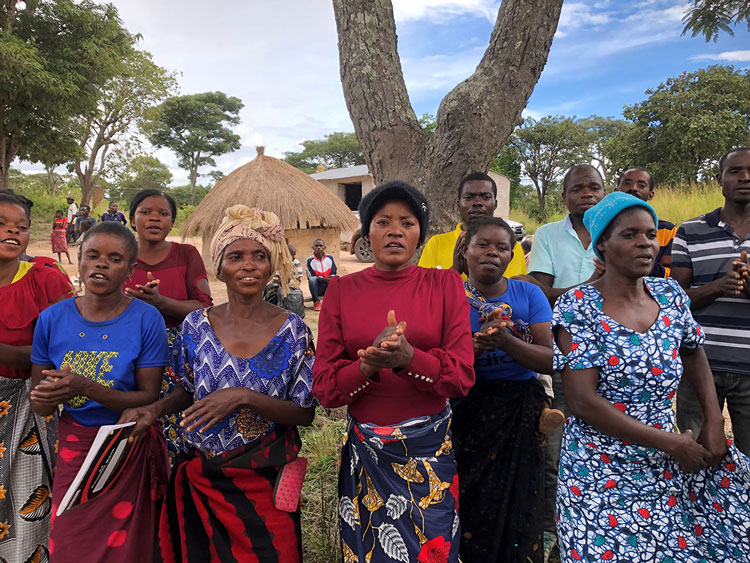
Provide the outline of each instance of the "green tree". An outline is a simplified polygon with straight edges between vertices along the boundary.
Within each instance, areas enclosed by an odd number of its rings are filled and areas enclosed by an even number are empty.
[[[101,87],[118,71],[119,62],[131,47],[133,38],[122,26],[115,8],[110,4],[99,5],[90,0],[37,0],[31,1],[5,0],[0,5],[0,151],[0,188],[7,187],[10,164],[16,158],[52,165],[66,161],[76,153],[76,143],[70,130],[59,125],[74,116],[87,114],[96,107]]]
[[[700,34],[704,35],[706,42],[717,40],[719,31],[723,31],[733,36],[734,32],[731,26],[740,24],[744,20],[750,32],[750,2],[746,0],[693,0],[693,4],[686,12],[683,18],[684,27],[682,35],[690,32],[693,37]]]
[[[615,137],[616,152],[629,159],[620,165],[639,165],[649,169],[657,182],[689,182],[714,175],[718,158],[731,147],[750,144],[750,70],[736,70],[731,66],[717,65],[668,79],[656,88],[646,91],[647,99],[624,109],[624,116],[634,125]]]
[[[510,182],[510,189],[509,198],[511,207],[515,205],[525,196],[527,191],[521,183],[521,177],[522,171],[521,164],[514,149],[506,143],[500,151],[490,166],[490,169],[509,178]]]
[[[172,180],[172,175],[167,166],[153,156],[139,155],[128,161],[119,175],[115,184],[108,193],[110,199],[129,202],[138,191],[145,189],[154,189],[167,190],[169,184]]]
[[[574,164],[584,161],[590,156],[589,148],[590,140],[585,130],[575,119],[561,116],[545,116],[538,120],[529,117],[514,131],[509,142],[509,148],[522,167],[523,175],[531,181],[536,191],[539,220],[546,219],[545,205],[548,193],[567,169]]]
[[[97,106],[94,110],[73,119],[70,124],[78,143],[78,157],[74,159],[72,167],[78,177],[82,190],[82,203],[88,204],[95,188],[106,174],[113,158],[127,158],[127,151],[132,148],[134,126],[142,120],[147,109],[164,99],[176,86],[174,75],[152,62],[150,53],[133,49],[120,63],[119,72],[104,85]]]
[[[298,152],[284,152],[284,161],[299,169],[309,173],[315,172],[316,168],[321,164],[327,168],[341,168],[358,165],[365,164],[365,160],[355,133],[335,132],[317,140],[308,140],[301,143],[303,150]]]
[[[588,156],[592,164],[598,167],[606,181],[612,185],[614,178],[612,167],[613,161],[612,154],[613,150],[612,146],[613,140],[621,131],[629,125],[625,120],[615,119],[611,117],[589,116],[575,121],[583,130],[588,142]]]
[[[194,188],[189,185],[173,187],[169,192],[176,201],[178,208],[181,208],[190,205],[198,205],[210,190],[212,186],[197,185]],[[191,199],[195,201],[195,203],[191,203]]]
[[[238,97],[229,97],[224,92],[216,91],[169,98],[152,110],[147,121],[142,125],[142,129],[155,147],[166,147],[177,153],[181,167],[189,172],[191,195],[191,205],[195,205],[195,190],[200,167],[207,165],[216,166],[214,157],[236,150],[240,148],[240,137],[228,127],[240,124],[239,112],[244,105]]]

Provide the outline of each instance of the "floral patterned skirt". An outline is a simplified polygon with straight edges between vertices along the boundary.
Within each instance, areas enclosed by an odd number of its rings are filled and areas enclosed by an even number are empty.
[[[179,424],[182,417],[182,412],[163,416],[161,419],[166,440],[170,466],[173,466],[176,456],[181,453],[187,453],[190,449],[184,442]],[[173,389],[180,384],[178,379],[171,366],[168,366],[164,372],[161,385],[160,398],[163,398],[170,394]],[[170,358],[173,352],[172,349],[173,343],[179,332],[179,327],[167,328],[167,336],[170,349]]]
[[[431,416],[418,417],[387,427],[358,422],[350,417],[345,441],[339,478],[339,522],[344,563],[354,562],[453,563],[459,561],[458,479],[451,440],[451,408],[447,406],[442,412]]]

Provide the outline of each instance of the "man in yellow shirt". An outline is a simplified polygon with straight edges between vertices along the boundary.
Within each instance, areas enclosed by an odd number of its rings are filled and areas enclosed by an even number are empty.
[[[475,172],[463,178],[459,186],[458,195],[458,206],[462,221],[454,230],[432,236],[426,243],[418,265],[422,267],[442,269],[453,268],[460,272],[466,281],[466,267],[460,253],[460,249],[463,243],[463,224],[474,219],[485,216],[492,216],[497,206],[497,188],[493,179],[485,173]],[[513,251],[513,257],[505,272],[506,278],[527,273],[524,254],[520,243],[516,241]]]

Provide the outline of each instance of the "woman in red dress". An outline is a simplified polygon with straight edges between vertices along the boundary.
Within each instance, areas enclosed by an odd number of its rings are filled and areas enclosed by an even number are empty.
[[[68,224],[68,220],[64,215],[62,210],[56,210],[52,226],[51,240],[52,252],[57,254],[58,258],[58,262],[61,262],[61,254],[64,253],[68,259],[68,263],[72,264],[67,244],[66,236],[66,232]]]

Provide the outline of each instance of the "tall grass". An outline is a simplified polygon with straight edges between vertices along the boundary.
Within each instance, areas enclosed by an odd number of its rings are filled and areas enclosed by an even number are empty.
[[[678,184],[657,186],[654,197],[650,202],[656,211],[659,218],[669,221],[678,226],[685,221],[706,213],[723,205],[723,197],[721,193],[721,188],[716,181],[704,183]],[[518,208],[512,208],[510,212],[510,219],[523,223],[528,234],[533,234],[543,223],[537,220]],[[550,217],[549,222],[557,221],[565,217],[564,213],[560,213]]]

